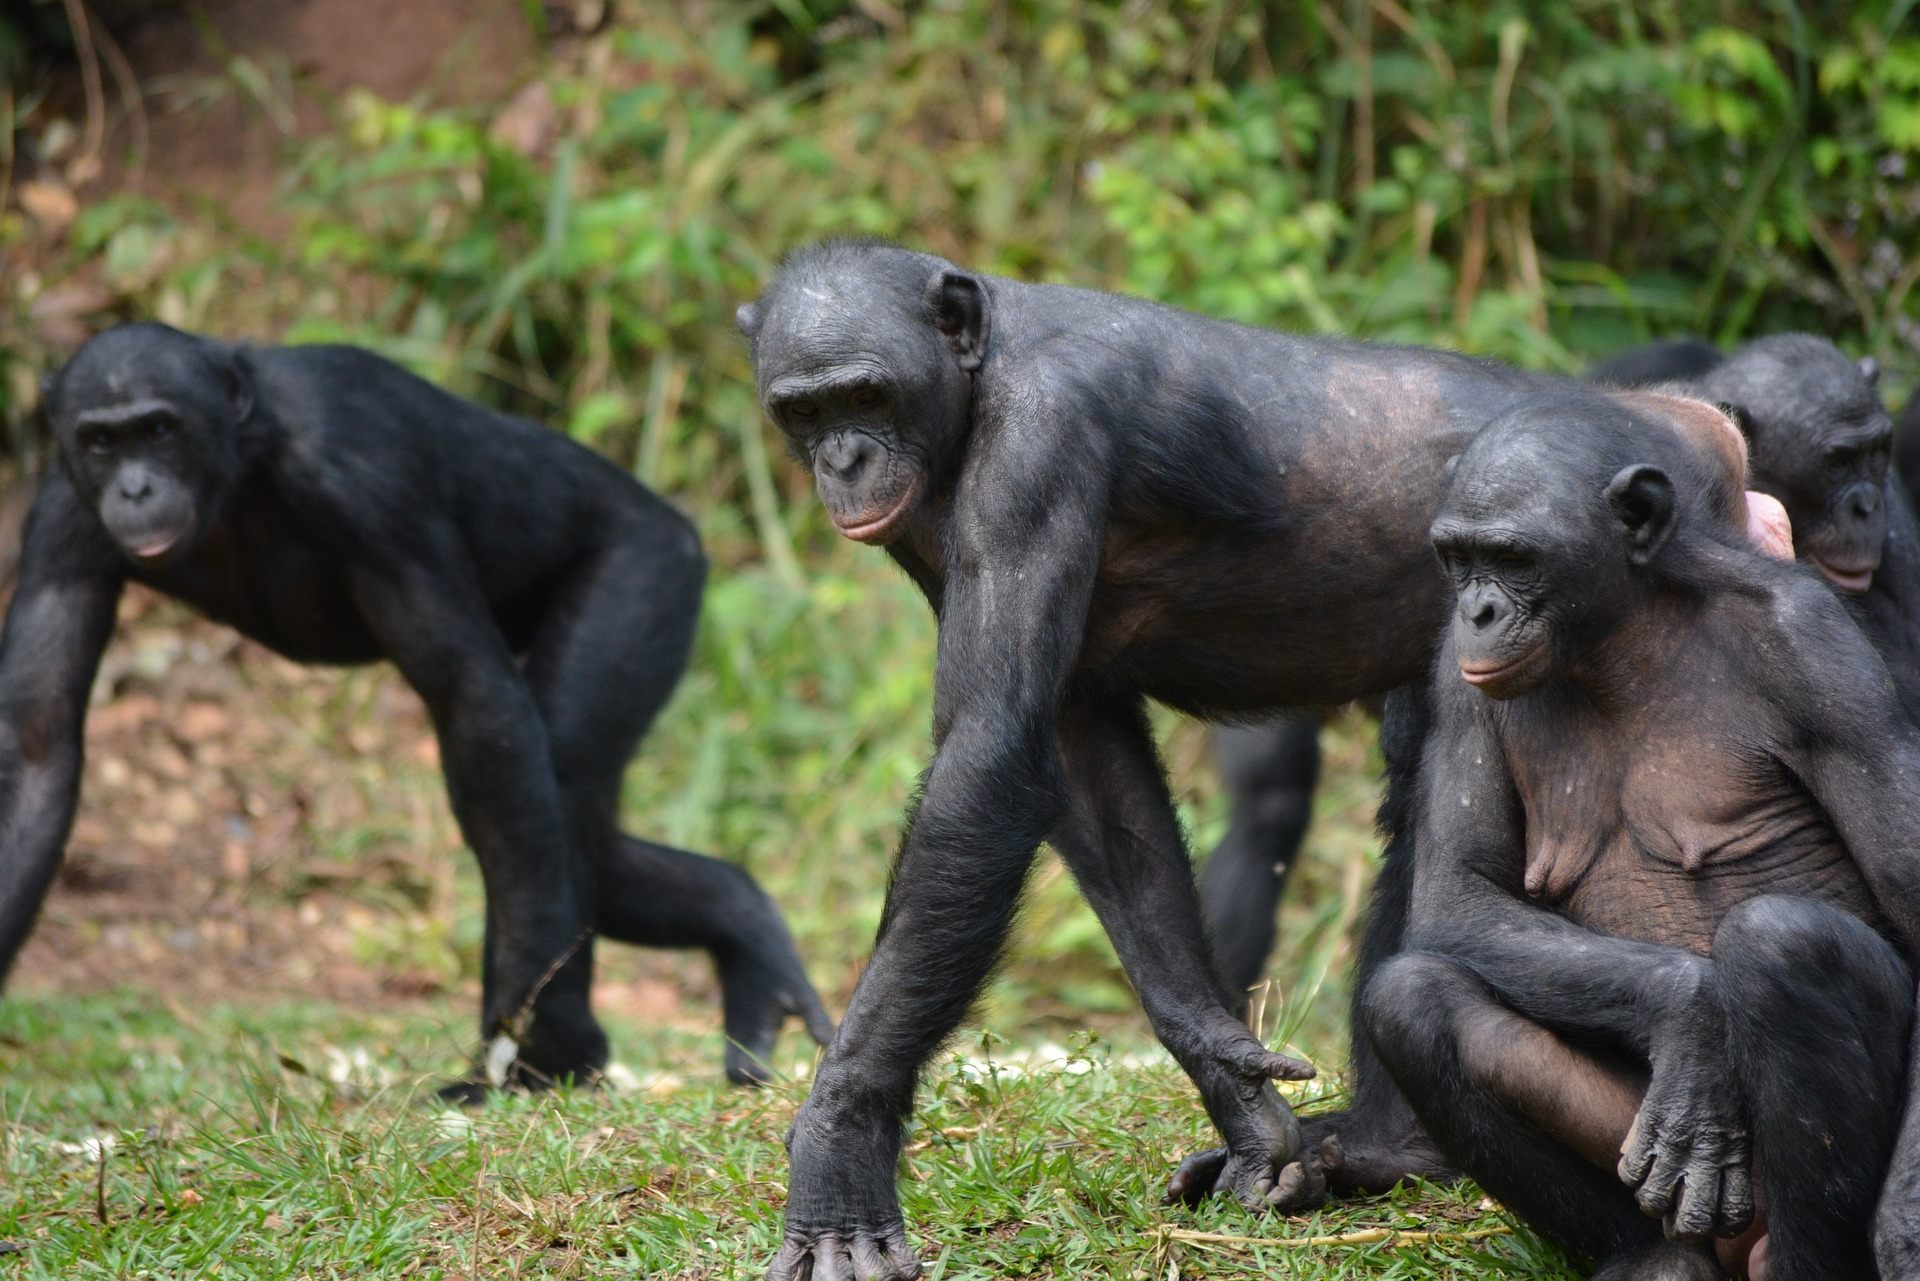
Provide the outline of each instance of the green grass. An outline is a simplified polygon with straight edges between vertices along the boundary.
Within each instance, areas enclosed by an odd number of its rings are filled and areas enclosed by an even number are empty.
[[[779,1140],[805,1090],[803,1082],[744,1092],[719,1081],[709,1037],[626,1026],[613,1029],[639,1079],[622,1090],[507,1099],[465,1116],[432,1105],[434,1073],[457,1059],[461,1032],[416,1013],[363,1013],[312,1003],[182,1010],[141,992],[11,1000],[0,1008],[0,1161],[10,1196],[0,1211],[0,1237],[26,1248],[0,1261],[8,1277],[757,1277],[778,1236],[787,1165]],[[1161,1056],[1083,1036],[1072,1047],[1023,1054],[974,1038],[930,1073],[909,1139],[903,1202],[932,1278],[1025,1277],[1566,1277],[1553,1251],[1522,1231],[1484,1237],[1465,1235],[1508,1226],[1472,1189],[1413,1189],[1300,1220],[1258,1220],[1225,1203],[1190,1211],[1159,1204],[1160,1183],[1179,1156],[1209,1138],[1185,1079]],[[1346,1233],[1378,1227],[1441,1232],[1442,1240],[1329,1247],[1233,1246],[1178,1240],[1172,1230],[1274,1238]]]

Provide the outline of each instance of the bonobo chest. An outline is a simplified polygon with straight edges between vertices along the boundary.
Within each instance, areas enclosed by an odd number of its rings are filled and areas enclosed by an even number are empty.
[[[348,664],[376,661],[384,656],[349,592],[339,556],[327,552],[270,503],[253,501],[236,504],[181,561],[150,571],[136,568],[130,577],[195,606],[211,618],[295,661]]]
[[[1719,723],[1708,708],[1696,716],[1661,715],[1622,721],[1572,714],[1542,718],[1519,712],[1503,726],[1502,740],[1522,803],[1527,896],[1602,934],[1684,947],[1705,955],[1720,919],[1742,900],[1769,893],[1801,895],[1834,904],[1879,927],[1883,925],[1856,865],[1818,804],[1750,727]]]

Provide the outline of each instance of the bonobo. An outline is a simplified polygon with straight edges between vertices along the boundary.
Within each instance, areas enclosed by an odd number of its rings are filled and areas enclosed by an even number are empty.
[[[1733,412],[1751,442],[1752,484],[1786,506],[1799,555],[1847,596],[1850,609],[1889,667],[1909,714],[1920,718],[1920,529],[1908,496],[1889,471],[1894,430],[1876,390],[1877,366],[1871,358],[1854,361],[1823,337],[1789,333],[1754,340],[1700,366],[1701,353],[1685,351],[1685,343],[1660,344],[1616,357],[1615,373],[1603,364],[1590,377],[1624,384],[1619,366],[1669,373],[1677,366],[1676,348],[1693,367],[1678,385]]]
[[[181,599],[292,659],[326,664],[391,660],[425,701],[439,739],[452,809],[483,870],[487,905],[481,1021],[492,1081],[591,1080],[606,1061],[606,1039],[588,1009],[593,934],[646,946],[706,948],[715,958],[723,991],[730,1077],[760,1079],[780,1024],[797,1013],[820,1039],[832,1032],[775,906],[740,868],[623,835],[615,825],[624,766],[685,667],[696,622],[705,564],[690,522],[611,463],[548,429],[464,402],[368,352],[349,347],[235,347],[150,323],[99,334],[50,382],[48,404],[61,462],[44,480],[27,525],[22,568],[0,642],[0,829],[8,834],[0,880],[0,974],[20,950],[60,859],[78,795],[84,707],[124,581],[134,580]],[[486,1083],[479,1075],[454,1092],[476,1098]]]
[[[1508,410],[1467,446],[1431,534],[1456,598],[1433,683],[1434,725],[1420,774],[1418,865],[1405,949],[1367,981],[1360,1009],[1376,1048],[1432,1133],[1469,1174],[1550,1237],[1599,1262],[1606,1278],[1872,1277],[1870,1226],[1902,1113],[1914,989],[1910,946],[1920,934],[1920,736],[1901,714],[1882,663],[1835,596],[1810,572],[1747,547],[1725,482],[1671,431],[1673,414],[1700,415],[1698,402],[1565,391]],[[1920,1202],[1890,1193],[1877,1230],[1886,1275],[1913,1276]],[[1901,1137],[1895,1172],[1916,1169],[1920,1137]]]
[[[896,1158],[919,1067],[963,1017],[1000,948],[1036,846],[1047,839],[1060,851],[1111,936],[1157,1034],[1194,1080],[1228,1147],[1190,1159],[1174,1179],[1177,1196],[1229,1191],[1251,1206],[1318,1204],[1328,1137],[1340,1135],[1336,1185],[1361,1187],[1443,1169],[1361,1044],[1354,1050],[1354,1112],[1297,1124],[1268,1081],[1305,1074],[1305,1066],[1267,1051],[1231,1014],[1210,968],[1188,859],[1143,711],[1148,697],[1204,717],[1328,705],[1381,694],[1426,673],[1447,597],[1424,533],[1446,485],[1446,461],[1494,412],[1552,381],[1446,352],[1296,337],[1208,320],[1137,299],[971,274],[939,258],[873,243],[832,242],[789,257],[759,300],[739,309],[765,410],[813,475],[826,512],[843,535],[885,548],[922,589],[939,619],[932,762],[903,840],[873,956],[792,1131],[786,1237],[773,1276],[908,1277],[918,1271],[893,1190]],[[1369,963],[1396,947],[1407,878],[1389,807],[1390,846],[1363,948]],[[1390,773],[1406,778],[1420,738],[1385,727]]]

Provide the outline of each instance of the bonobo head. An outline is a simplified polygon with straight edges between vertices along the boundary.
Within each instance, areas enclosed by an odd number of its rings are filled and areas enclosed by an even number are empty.
[[[116,327],[91,339],[49,383],[48,415],[55,428],[62,466],[83,499],[94,508],[111,537],[138,563],[160,566],[182,554],[206,527],[241,469],[238,429],[251,412],[251,392],[232,348],[158,324],[142,323]]]
[[[1745,522],[1741,452],[1721,446],[1721,438],[1738,444],[1736,429],[1709,406],[1675,397],[1562,389],[1515,407],[1477,434],[1454,465],[1450,488],[1431,530],[1432,541],[1457,593],[1452,645],[1463,678],[1494,699],[1516,698],[1582,659],[1629,611],[1652,579],[1648,572],[1682,522],[1710,529],[1723,541],[1739,541]]]
[[[1892,443],[1892,424],[1874,388],[1878,370],[1870,358],[1856,363],[1824,338],[1792,333],[1747,342],[1693,384],[1701,395],[1730,407],[1750,439],[1754,486],[1782,501],[1793,523],[1797,552],[1845,592],[1866,591],[1880,562],[1886,534],[1884,495]]]
[[[761,404],[797,457],[811,466],[821,500],[839,532],[856,541],[883,544],[897,537],[926,495],[952,480],[971,418],[972,377],[986,357],[989,335],[989,293],[985,282],[936,257],[875,243],[829,242],[798,252],[783,263],[760,300],[740,306],[736,321],[751,342]]]

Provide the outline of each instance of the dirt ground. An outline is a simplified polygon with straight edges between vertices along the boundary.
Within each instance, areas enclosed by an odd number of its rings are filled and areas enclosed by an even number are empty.
[[[480,915],[477,881],[444,796],[431,726],[418,699],[389,668],[315,669],[292,664],[150,592],[133,588],[122,604],[122,625],[103,663],[88,716],[85,780],[70,847],[38,927],[14,970],[17,990],[67,992],[138,986],[184,1002],[314,995],[344,1003],[430,1002],[461,1018],[476,1000]],[[602,948],[596,1006],[639,1022],[711,1022],[714,987],[703,957]]]

